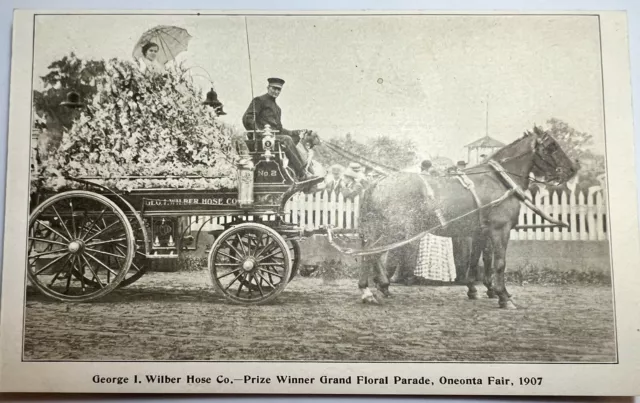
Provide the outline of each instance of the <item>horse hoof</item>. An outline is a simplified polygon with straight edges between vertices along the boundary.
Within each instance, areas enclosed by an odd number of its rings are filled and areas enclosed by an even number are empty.
[[[366,304],[367,303],[374,304],[378,304],[379,303],[377,299],[373,296],[362,297],[362,303]]]
[[[386,298],[392,297],[391,296],[391,294],[388,288],[378,288],[379,292]]]
[[[491,299],[494,299],[498,297],[496,293],[493,291],[487,291],[487,297]]]
[[[516,310],[517,308],[515,304],[510,300],[508,300],[504,302],[500,301],[499,304],[500,308],[505,309],[512,310]]]
[[[469,299],[472,300],[477,300],[478,298],[477,293],[467,293]]]

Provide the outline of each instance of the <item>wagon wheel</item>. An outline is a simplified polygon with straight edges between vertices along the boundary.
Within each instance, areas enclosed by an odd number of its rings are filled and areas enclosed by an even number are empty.
[[[260,304],[270,301],[283,291],[291,275],[291,255],[285,240],[274,230],[264,225],[256,223],[243,223],[225,231],[214,241],[209,257],[209,269],[214,287],[229,300],[236,303],[249,304]]]
[[[107,294],[117,287],[125,277],[133,259],[135,247],[134,233],[130,223],[122,210],[109,199],[101,195],[81,190],[76,190],[58,194],[48,199],[34,210],[29,219],[28,276],[31,283],[44,294],[57,300],[82,302],[95,299]]]
[[[118,288],[126,287],[141,278],[146,272],[148,268],[147,259],[145,252],[145,236],[143,231],[144,225],[141,218],[137,216],[129,216],[128,218],[133,230],[135,241],[135,255],[129,269],[122,281],[118,284]],[[126,249],[126,245],[120,241],[116,243],[105,245],[105,250],[110,253],[115,254],[123,254]],[[90,273],[85,273],[83,281],[88,285],[95,288],[100,288],[100,283],[95,280]],[[114,257],[107,255],[103,257],[103,262],[108,265],[112,264]],[[73,274],[80,280],[78,272]]]

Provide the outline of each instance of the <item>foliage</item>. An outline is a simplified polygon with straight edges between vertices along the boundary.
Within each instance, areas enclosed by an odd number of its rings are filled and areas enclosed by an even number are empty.
[[[183,252],[178,259],[178,266],[180,271],[189,271],[187,272],[201,271],[207,268],[208,262],[206,256],[189,255]]]
[[[360,140],[356,140],[350,132],[343,137],[330,140],[332,143],[357,155],[363,156],[370,160],[375,161],[383,165],[399,169],[416,164],[418,159],[417,148],[414,142],[410,140],[401,138],[395,138],[384,135]],[[358,162],[338,155],[327,148],[320,146],[315,148],[316,152],[315,158],[325,166],[336,164],[340,164],[346,166],[351,162]]]
[[[565,284],[580,285],[611,285],[611,278],[610,274],[597,269],[585,270],[564,270],[528,263],[516,269],[505,271],[505,282],[520,285],[534,284],[539,285],[561,285]]]
[[[143,74],[132,62],[111,59],[105,66],[105,74],[95,79],[97,90],[88,106],[65,132],[60,145],[40,168],[41,186],[55,190],[73,185],[64,180],[64,176],[79,177],[97,177],[100,184],[120,190],[155,187],[204,188],[213,189],[235,187],[235,161],[237,155],[232,145],[232,137],[237,136],[235,129],[218,121],[215,112],[200,103],[201,94],[185,76],[185,70],[180,66],[160,74],[149,71]],[[126,176],[174,176],[168,179],[121,179]],[[200,179],[188,179],[184,176],[200,176]]]
[[[537,265],[533,263],[526,263],[519,267],[505,270],[505,281],[510,284],[523,285],[561,285],[565,284],[580,285],[611,285],[611,279],[610,274],[594,268],[587,268],[583,270],[565,270]],[[304,277],[319,278],[325,281],[333,281],[337,279],[357,279],[359,275],[359,266],[346,265],[338,260],[328,259],[321,262],[317,266],[301,268],[300,275]],[[416,277],[413,284],[420,285],[437,285],[447,284],[446,282],[425,280]]]
[[[72,91],[77,92],[83,100],[91,99],[97,93],[96,81],[105,75],[105,62],[101,60],[97,61],[93,60],[87,61],[79,59],[73,52],[71,54],[53,62],[48,66],[49,72],[44,76],[40,77],[44,85],[44,91],[33,91],[33,101],[36,114],[42,117],[44,122],[35,121],[38,128],[46,128],[50,138],[49,146],[54,149],[59,145],[63,130],[71,128],[74,119],[78,116],[77,111],[60,106],[62,102],[66,100],[67,94]]]
[[[572,160],[583,161],[581,172],[604,172],[604,156],[593,151],[591,147],[593,144],[593,135],[584,132],[580,132],[563,121],[555,118],[552,118],[547,121],[549,127],[547,130],[559,144],[564,151]],[[588,167],[583,164],[588,161],[592,162]]]
[[[300,269],[300,275],[303,277],[320,278],[327,282],[345,278],[354,279],[358,278],[359,272],[359,266],[351,266],[343,264],[341,260],[326,259],[316,266],[305,266]]]

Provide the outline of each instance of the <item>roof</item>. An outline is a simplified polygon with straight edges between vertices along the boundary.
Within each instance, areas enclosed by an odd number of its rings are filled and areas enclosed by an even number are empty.
[[[503,143],[488,136],[485,136],[463,147],[472,148],[486,147],[490,148],[494,147],[496,148],[500,148],[506,146]]]

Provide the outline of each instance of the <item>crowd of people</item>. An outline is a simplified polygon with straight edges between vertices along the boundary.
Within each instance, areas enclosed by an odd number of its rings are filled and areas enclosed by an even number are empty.
[[[377,177],[376,172],[370,169],[366,169],[360,164],[356,162],[352,162],[346,167],[340,164],[334,164],[329,168],[328,173],[325,177],[323,182],[318,186],[318,190],[323,190],[329,193],[341,194],[346,199],[353,199],[357,196],[362,194],[369,184],[373,182]]]

